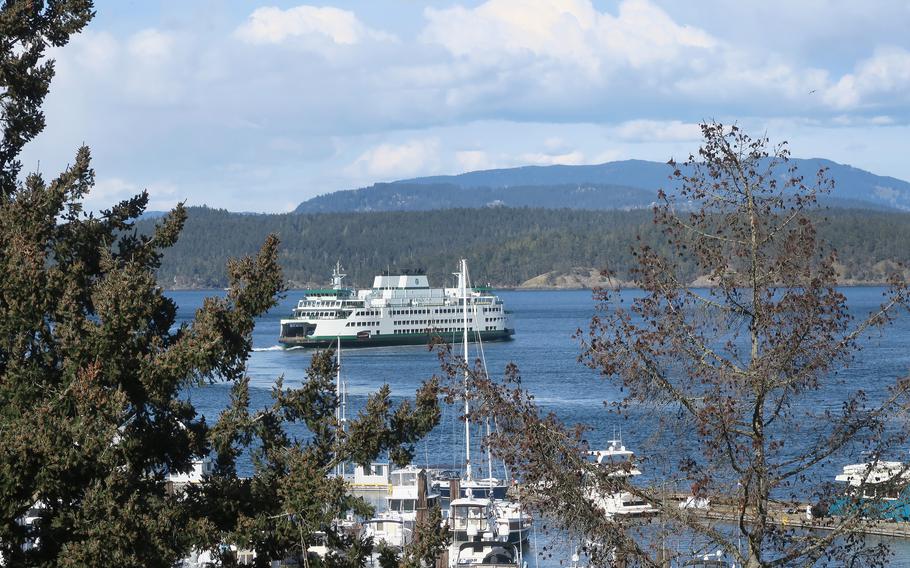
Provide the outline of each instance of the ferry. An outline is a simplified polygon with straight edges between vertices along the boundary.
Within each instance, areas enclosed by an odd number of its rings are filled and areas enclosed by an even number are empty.
[[[463,260],[457,275],[457,285],[453,288],[431,288],[426,275],[414,274],[384,275],[375,276],[372,289],[358,290],[343,286],[344,273],[339,262],[334,269],[331,288],[306,290],[288,319],[281,319],[279,341],[283,346],[327,347],[337,344],[354,347],[426,344],[434,337],[462,336],[466,330],[471,341],[509,340],[515,331],[507,326],[506,313],[502,300],[486,287],[471,287],[468,282],[467,263]]]

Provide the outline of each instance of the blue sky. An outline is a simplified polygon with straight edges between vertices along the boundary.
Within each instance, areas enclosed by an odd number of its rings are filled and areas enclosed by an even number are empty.
[[[684,157],[697,149],[699,120],[737,121],[753,132],[789,142],[794,156],[828,158],[882,174],[910,180],[907,152],[910,138],[910,0],[868,3],[829,0],[730,2],[726,0],[677,1],[503,0],[460,2],[393,0],[336,3],[107,0],[97,2],[97,18],[67,47],[54,51],[58,73],[46,103],[48,129],[22,156],[26,168],[51,175],[67,164],[82,141],[92,147],[98,185],[88,200],[89,207],[100,208],[147,187],[153,209],[165,209],[180,201],[242,211],[286,212],[313,195],[407,177],[532,164],[581,164],[632,158],[660,160]]]

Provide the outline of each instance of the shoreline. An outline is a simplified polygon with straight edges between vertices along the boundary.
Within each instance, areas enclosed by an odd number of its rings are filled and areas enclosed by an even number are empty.
[[[490,287],[498,291],[520,292],[547,291],[580,291],[584,290],[593,291],[595,287],[584,286],[498,286],[494,285]],[[848,281],[841,283],[836,283],[837,288],[887,287],[890,283],[882,281]],[[192,292],[211,291],[224,292],[227,288],[219,287],[161,287],[166,292]],[[620,289],[628,290],[635,289],[640,289],[640,287],[631,282],[622,282],[617,286],[608,287],[613,290]],[[694,289],[706,289],[714,287],[698,282],[694,282],[689,286]],[[289,287],[285,292],[301,292],[309,288],[303,287]]]

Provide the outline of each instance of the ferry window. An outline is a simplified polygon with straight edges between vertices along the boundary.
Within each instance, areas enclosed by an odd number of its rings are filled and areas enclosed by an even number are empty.
[[[414,511],[415,505],[414,500],[409,499],[407,500],[403,500],[403,511],[407,512],[411,512]]]
[[[389,510],[394,511],[400,511],[401,509],[401,500],[399,499],[391,499],[389,502]]]

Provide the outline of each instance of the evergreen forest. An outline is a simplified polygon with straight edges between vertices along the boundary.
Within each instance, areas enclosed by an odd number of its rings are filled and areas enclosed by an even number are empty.
[[[159,283],[166,288],[221,288],[227,284],[225,269],[228,258],[254,253],[270,232],[281,237],[280,262],[289,287],[327,284],[336,261],[340,261],[348,274],[347,285],[370,286],[373,276],[384,272],[419,271],[427,273],[434,286],[449,282],[459,258],[468,258],[475,282],[515,288],[540,275],[552,276],[534,281],[545,286],[554,276],[584,269],[607,269],[620,281],[632,280],[633,249],[640,240],[663,253],[671,252],[650,210],[612,211],[524,208],[451,209],[415,212],[387,212],[251,215],[191,206],[184,231],[174,247],[166,251],[158,275]],[[819,232],[835,253],[841,284],[884,283],[887,274],[910,259],[910,213],[831,208],[815,211]],[[700,274],[682,258],[680,270],[694,280]],[[137,225],[139,232],[151,231],[155,221],[147,218]]]

